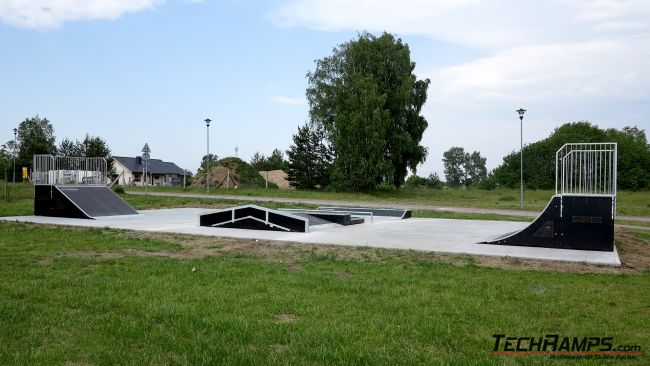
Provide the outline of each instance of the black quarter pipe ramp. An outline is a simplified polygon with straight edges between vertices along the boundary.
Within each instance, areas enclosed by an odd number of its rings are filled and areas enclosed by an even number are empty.
[[[614,219],[613,215],[614,199],[608,196],[599,197],[593,196],[578,196],[556,195],[550,201],[546,208],[529,226],[518,232],[505,234],[500,237],[484,242],[489,244],[587,250],[602,251],[614,251]]]
[[[524,246],[601,251],[614,251],[614,225],[616,212],[617,162],[617,143],[566,143],[555,153],[555,195],[544,210],[529,226],[518,232],[511,233],[483,242],[487,244]]]

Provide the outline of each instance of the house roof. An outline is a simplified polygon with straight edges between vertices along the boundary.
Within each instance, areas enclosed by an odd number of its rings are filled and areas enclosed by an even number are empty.
[[[174,174],[183,175],[184,171],[174,163],[170,162],[165,162],[159,159],[149,159],[149,163],[147,168],[147,172],[153,174]],[[135,157],[127,157],[113,156],[114,159],[118,161],[129,170],[132,172],[142,172],[144,167],[144,163],[137,163],[137,162]]]

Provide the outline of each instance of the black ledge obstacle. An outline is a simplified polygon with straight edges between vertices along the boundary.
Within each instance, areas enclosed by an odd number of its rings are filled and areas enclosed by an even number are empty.
[[[327,225],[336,226],[345,226],[365,223],[365,218],[360,216],[367,216],[372,221],[373,216],[387,216],[399,218],[405,218],[410,217],[410,210],[403,210],[364,208],[334,207],[320,207],[316,210],[302,209],[282,209],[274,210],[255,205],[246,205],[229,208],[206,214],[200,216],[200,226],[262,230],[294,232],[309,232],[310,228]]]
[[[508,245],[600,251],[614,251],[614,226],[616,211],[617,143],[571,143],[563,145],[556,153],[556,192],[543,212],[527,227],[520,231],[506,234],[494,239],[483,242],[482,244]]]
[[[321,211],[329,211],[346,212],[350,212],[361,215],[383,217],[391,217],[403,219],[407,219],[411,217],[411,210],[407,209],[381,208],[357,207],[333,206],[321,206],[316,210]]]
[[[352,215],[361,215],[368,214],[368,212],[332,211],[328,210],[328,211],[304,209],[296,209],[280,208],[279,211],[292,213],[292,214],[307,218],[310,222],[310,226],[314,226],[326,224],[335,224],[345,226],[364,223],[364,218]]]
[[[139,214],[135,210],[104,184],[107,179],[107,163],[104,158],[88,157],[62,157],[47,155],[35,155],[34,160],[32,178],[35,190],[34,203],[34,214],[38,216],[44,216],[91,219],[104,216],[129,215]]]
[[[309,232],[309,219],[307,218],[285,212],[270,209],[255,205],[244,205],[220,210],[200,216],[199,221],[200,226],[246,229],[253,230],[264,230],[294,232]]]

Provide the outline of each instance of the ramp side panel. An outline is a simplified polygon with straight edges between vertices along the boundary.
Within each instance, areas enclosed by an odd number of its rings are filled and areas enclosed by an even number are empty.
[[[286,228],[292,231],[299,232],[307,232],[308,228],[308,220],[303,218],[296,218],[289,216],[285,214],[273,212],[269,211],[269,222]]]
[[[86,214],[90,217],[126,215],[133,215],[138,213],[109,188],[105,186],[57,186],[56,188]]]
[[[308,231],[309,222],[307,218],[302,217],[253,205],[248,205],[230,208],[207,214],[201,215],[199,221],[200,226],[227,227],[260,230],[274,230],[279,229],[283,231],[306,232]]]
[[[529,226],[518,232],[512,233],[484,243],[491,244],[538,247],[600,251],[614,251],[614,221],[612,217],[613,197],[575,196],[554,196],[546,208]]]
[[[614,201],[613,197],[602,196],[598,197],[590,196],[563,196],[562,235],[560,239],[560,247],[566,248],[592,250],[607,251],[614,251],[614,218],[612,217]]]
[[[35,185],[34,212],[35,216],[64,217],[71,218],[90,219],[92,218],[72,202],[67,196],[63,194],[53,185]]]
[[[223,210],[225,211],[213,212],[215,213],[204,214],[200,216],[200,226],[211,226],[219,224],[222,224],[226,222],[232,221],[232,217],[233,215],[232,210]]]

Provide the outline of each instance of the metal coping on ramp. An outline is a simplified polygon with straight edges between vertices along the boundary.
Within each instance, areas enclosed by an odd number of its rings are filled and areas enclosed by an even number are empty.
[[[255,205],[245,205],[218,210],[207,214],[200,215],[199,222],[200,226],[247,229],[252,230],[265,230],[295,232],[309,232],[309,219],[304,217]]]
[[[92,219],[96,217],[126,215],[134,215],[139,213],[109,188],[103,185],[49,185],[37,184],[35,189],[34,214],[38,216],[46,216],[76,218]]]
[[[348,210],[344,211],[326,210],[294,209],[287,208],[274,210],[252,204],[223,209],[200,216],[199,222],[200,226],[204,226],[256,230],[265,230],[295,232],[309,232],[311,228],[319,227],[321,228],[353,225],[365,223],[365,219],[358,216],[368,216],[372,217],[373,213],[368,211],[354,211]]]
[[[331,206],[321,206],[316,210],[321,211],[327,211],[350,212],[355,212],[361,215],[373,216],[384,217],[393,217],[402,219],[406,219],[411,217],[411,210],[407,209],[383,208],[357,207]]]

